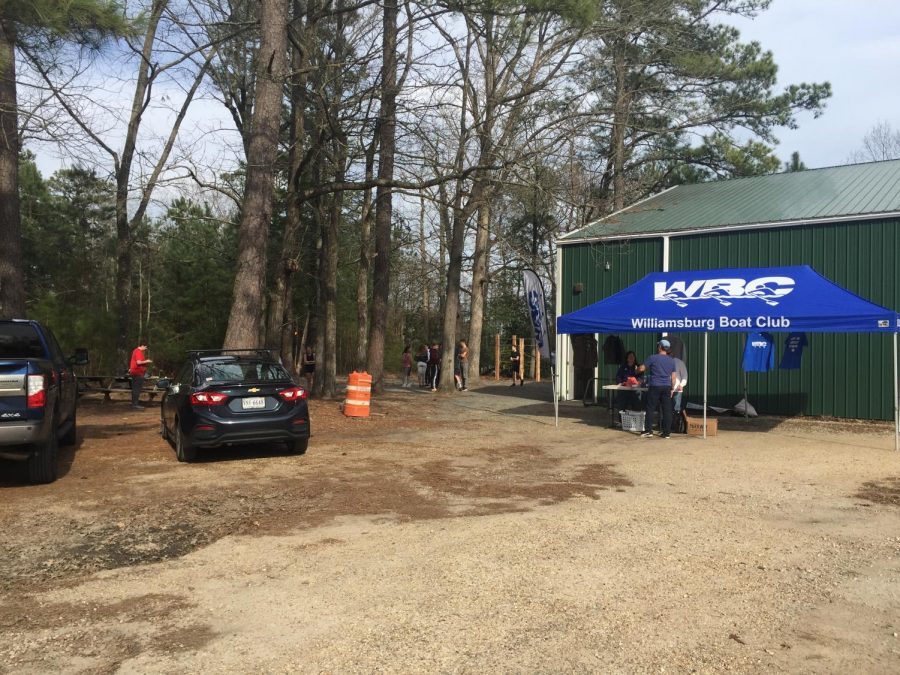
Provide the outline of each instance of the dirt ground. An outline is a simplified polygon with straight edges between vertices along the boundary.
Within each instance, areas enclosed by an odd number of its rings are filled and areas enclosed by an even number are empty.
[[[207,451],[199,463],[182,466],[159,436],[156,410],[132,411],[125,403],[82,400],[78,446],[63,451],[61,479],[49,486],[26,486],[21,465],[0,462],[0,672],[11,672],[497,672],[900,673],[900,465],[888,426],[722,418],[717,438],[644,439],[606,428],[606,410],[563,404],[559,428],[554,428],[547,386],[530,384],[525,387],[487,386],[455,397],[394,388],[376,401],[368,421],[344,419],[332,401],[312,401],[313,438],[306,456],[291,456],[278,446]]]

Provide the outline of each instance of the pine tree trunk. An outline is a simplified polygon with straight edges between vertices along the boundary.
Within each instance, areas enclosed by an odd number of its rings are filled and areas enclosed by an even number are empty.
[[[15,32],[12,21],[0,20],[0,135],[0,235],[0,318],[23,318],[25,313],[24,270],[22,252],[22,235],[19,202],[18,173],[19,146],[15,60]]]
[[[475,238],[474,259],[472,283],[472,297],[470,330],[469,335],[469,381],[477,384],[480,380],[480,362],[485,304],[487,292],[489,251],[490,245],[490,209],[488,201],[484,201],[478,210],[478,221]]]
[[[423,307],[422,314],[424,337],[425,340],[430,340],[430,313],[431,309],[430,288],[430,277],[427,262],[427,254],[425,230],[425,201],[424,196],[420,196],[419,240],[419,251],[421,268],[420,275],[422,290],[422,297]]]
[[[315,198],[310,204],[317,238],[316,247],[316,260],[314,272],[314,277],[316,281],[316,291],[314,305],[311,309],[312,323],[312,334],[314,338],[314,351],[317,361],[315,379],[313,390],[317,396],[321,396],[323,389],[323,379],[321,375],[321,369],[322,356],[326,348],[325,343],[324,331],[325,281],[325,234],[324,230],[326,226],[322,206],[324,198],[320,196]],[[314,175],[322,175],[321,154],[314,164]],[[308,336],[301,350],[312,341]]]
[[[440,390],[449,392],[455,390],[454,365],[454,355],[457,338],[457,322],[460,309],[460,283],[465,236],[466,217],[462,211],[457,211],[454,217],[448,249],[449,259],[442,329],[442,357]]]
[[[369,307],[368,294],[372,249],[372,225],[374,213],[372,203],[372,191],[368,189],[364,191],[360,225],[360,260],[357,272],[357,337],[355,367],[361,371],[365,369],[368,343],[369,317]],[[377,144],[373,141],[367,151],[366,159],[365,180],[371,180],[374,176],[374,156]]]
[[[260,19],[261,40],[257,68],[256,99],[252,119],[251,137],[248,148],[246,183],[239,227],[237,267],[234,286],[233,301],[224,343],[227,348],[256,347],[261,331],[260,319],[264,295],[266,272],[266,243],[272,211],[272,200],[274,184],[274,166],[277,155],[286,47],[287,0],[261,0]]]
[[[282,241],[281,260],[270,302],[270,323],[267,339],[269,347],[279,349],[283,364],[293,373],[294,367],[294,324],[293,291],[294,274],[300,269],[297,259],[297,239],[301,226],[301,203],[297,196],[297,177],[303,155],[305,101],[303,96],[307,80],[305,53],[294,46],[291,50],[291,68],[290,89],[291,111],[289,140],[288,169],[289,182],[287,195],[286,216]],[[293,0],[292,13],[296,27],[302,31],[303,3]]]
[[[392,208],[392,196],[391,189],[382,185],[377,188],[375,227],[375,257],[373,275],[372,317],[368,350],[368,364],[373,383],[373,393],[381,393],[384,389],[384,357],[390,288],[390,271]],[[381,108],[379,115],[379,179],[390,182],[393,178],[396,135],[397,61],[397,28],[398,6],[397,0],[384,0],[382,56],[383,60]]]
[[[325,220],[323,231],[323,288],[324,342],[322,351],[318,355],[320,364],[318,375],[322,380],[321,395],[325,398],[333,398],[336,392],[337,336],[337,283],[339,240],[339,227],[342,209],[342,191],[330,195],[330,207],[328,216]],[[335,181],[343,181],[344,173],[340,168],[335,175]],[[342,162],[342,157],[336,160]]]
[[[625,138],[629,113],[629,98],[626,88],[627,65],[623,51],[624,47],[619,46],[616,51],[614,63],[616,82],[616,95],[614,109],[612,149],[613,149],[613,186],[614,210],[618,211],[624,208],[625,202],[625,177],[624,173],[625,159]]]

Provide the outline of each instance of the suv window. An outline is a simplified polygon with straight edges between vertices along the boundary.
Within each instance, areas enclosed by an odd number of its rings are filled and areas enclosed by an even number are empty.
[[[45,351],[38,334],[33,325],[16,323],[0,323],[0,358],[21,359],[35,358],[40,359],[46,358]]]
[[[284,381],[290,379],[286,371],[278,364],[259,361],[240,360],[242,361],[230,360],[228,361],[201,362],[198,367],[198,378],[200,384],[211,382],[238,382],[249,381],[253,382],[272,381]]]

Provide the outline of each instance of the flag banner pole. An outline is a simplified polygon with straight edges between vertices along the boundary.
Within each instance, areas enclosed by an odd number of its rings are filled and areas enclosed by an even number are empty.
[[[704,332],[704,365],[703,370],[704,376],[703,411],[703,436],[705,440],[707,437],[707,411],[708,389],[708,338],[709,332]]]
[[[745,370],[743,374],[744,380],[744,404],[745,402],[744,410],[744,414],[745,420],[748,419],[748,410],[749,406],[748,393],[748,376]]]
[[[893,336],[893,374],[894,396],[894,414],[895,428],[894,451],[900,450],[900,376],[898,376],[898,334],[896,331]]]
[[[551,369],[553,384],[552,388],[554,401],[556,420],[556,426],[558,426],[558,403],[556,394],[555,375],[549,347],[549,334],[543,285],[539,277],[533,270],[524,269],[523,276],[526,303],[528,308],[536,347],[535,352],[536,358],[545,358],[551,361]]]

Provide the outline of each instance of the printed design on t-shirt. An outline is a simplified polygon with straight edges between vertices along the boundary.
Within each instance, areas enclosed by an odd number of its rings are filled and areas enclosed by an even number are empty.
[[[799,369],[800,367],[803,348],[808,346],[808,340],[806,334],[801,332],[795,332],[789,334],[785,341],[785,346],[780,365],[780,369]]]
[[[742,364],[744,372],[766,372],[774,368],[774,337],[769,333],[753,333],[748,335],[744,351]]]

